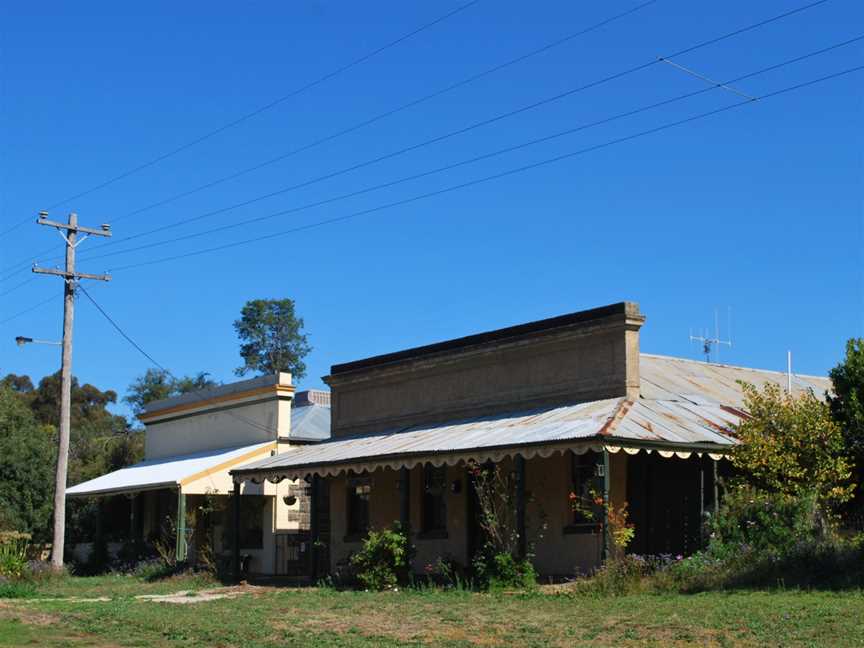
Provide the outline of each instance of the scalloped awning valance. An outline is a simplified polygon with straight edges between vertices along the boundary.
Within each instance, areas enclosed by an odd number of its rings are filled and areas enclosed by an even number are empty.
[[[294,447],[272,457],[232,470],[235,481],[250,480],[256,482],[304,478],[310,475],[333,476],[349,470],[357,473],[384,468],[411,468],[419,464],[453,465],[470,460],[495,462],[518,455],[528,459],[569,451],[580,453],[591,451],[655,452],[666,458],[688,458],[694,453],[719,460],[737,443],[730,430],[739,422],[741,413],[724,407],[673,401],[633,401],[617,398],[414,427],[375,434],[337,439],[317,444]]]

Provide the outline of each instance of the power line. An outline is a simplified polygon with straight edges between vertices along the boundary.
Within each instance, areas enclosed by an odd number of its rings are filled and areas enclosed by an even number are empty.
[[[649,0],[642,4],[551,42],[543,46],[484,70],[433,92],[362,121],[347,128],[335,132],[304,145],[254,165],[136,209],[112,220],[112,225],[127,218],[167,204],[245,175],[354,132],[394,115],[467,85],[499,71],[550,50],[626,17],[657,2],[657,0]],[[35,254],[38,257],[53,251],[53,247]],[[27,262],[29,258],[8,266],[12,269],[21,263]],[[146,232],[133,237],[145,236]],[[130,240],[130,236],[120,241]]]
[[[594,81],[498,115],[443,134],[340,169],[326,174],[227,206],[116,240],[115,243],[123,243],[178,227],[236,209],[321,182],[428,146],[529,111],[648,68],[660,62],[656,57],[648,61]],[[828,2],[828,0],[818,0],[782,13],[685,48],[661,58],[675,58],[767,25]],[[95,253],[102,245],[91,250]]]
[[[0,320],[0,325],[4,324],[41,307],[56,299],[60,298],[60,295],[52,295],[52,296],[40,302],[1,321]]]
[[[177,376],[157,361],[125,332],[121,326],[98,304],[84,287],[79,285],[80,289],[97,310],[99,311],[118,333],[151,363],[158,368],[164,373],[177,380]],[[226,411],[227,414],[258,429],[278,436],[278,430],[265,425],[234,412]],[[205,393],[202,392],[200,400],[206,400]]]
[[[343,73],[367,61],[385,51],[440,23],[480,2],[480,0],[470,0],[439,17],[384,45],[379,47],[292,91],[264,105],[165,153],[125,171],[98,184],[46,207],[49,210],[99,190],[129,176],[159,163],[250,119]],[[24,219],[10,228],[0,233],[3,236],[13,231],[30,220]]]
[[[25,286],[34,281],[35,281],[36,277],[32,277],[18,284],[12,288],[0,293],[0,297],[3,297]]]
[[[657,0],[649,0],[642,4],[551,42],[541,47],[486,69],[436,91],[373,116],[344,129],[335,132],[304,145],[254,165],[134,210],[113,220],[112,224],[124,219],[167,204],[253,172],[351,133],[408,109],[467,85],[485,77],[590,33],[628,16],[657,2]]]
[[[169,371],[149,354],[128,335],[125,332],[117,323],[92,297],[83,285],[79,285],[78,287],[88,299],[108,321],[120,335],[136,349],[154,365],[164,372],[170,374]]]
[[[584,154],[633,140],[719,114],[747,105],[860,71],[864,69],[862,65],[788,87],[757,97],[753,100],[749,99],[619,138],[533,163],[514,168],[509,170],[382,205],[278,232],[199,250],[153,260],[130,264],[114,268],[114,272],[182,259],[285,236],[293,233],[347,220],[445,194],[552,164]]]
[[[570,128],[548,135],[425,171],[354,191],[268,214],[189,234],[182,236],[124,249],[110,251],[101,255],[91,256],[89,260],[106,258],[184,241],[252,224],[336,202],[425,177],[550,141],[677,102],[769,72],[837,49],[864,40],[864,34],[734,78],[720,83],[714,82],[709,86],[702,89],[686,93],[585,124]]]
[[[10,273],[0,278],[0,282],[3,282],[27,271],[30,269],[30,265],[25,265]],[[53,251],[54,248],[50,248],[52,249],[47,251]],[[11,265],[9,269],[13,268]]]
[[[593,151],[636,139],[751,104],[755,100],[746,100],[627,136],[503,172],[372,208],[316,222],[279,232],[181,254],[114,268],[115,272],[187,258],[262,241],[286,236],[290,234],[339,222],[455,191],[537,168]],[[864,65],[837,72],[781,89],[755,98],[759,101],[775,97],[820,83],[838,78],[864,70]],[[40,307],[56,297],[52,297],[0,322],[3,324]]]

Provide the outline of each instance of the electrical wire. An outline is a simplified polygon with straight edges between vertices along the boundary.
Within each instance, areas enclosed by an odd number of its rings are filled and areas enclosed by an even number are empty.
[[[243,169],[136,209],[112,220],[112,224],[158,207],[166,205],[199,192],[238,178],[359,130],[394,115],[467,85],[499,71],[550,50],[626,17],[657,2],[657,0],[649,0],[642,4],[551,42],[543,46],[477,73],[431,93],[381,113],[344,129],[340,130],[252,166]],[[54,250],[50,248],[35,255],[41,256]],[[9,267],[15,267],[19,262]]]
[[[32,277],[18,284],[12,288],[0,293],[0,297],[4,297],[17,290],[29,284],[34,281],[35,281],[36,277]]]
[[[0,321],[0,326],[28,313],[33,311],[60,297],[62,295],[52,295],[52,296],[38,303],[7,318]]]
[[[712,82],[710,86],[673,97],[585,124],[570,128],[548,135],[425,171],[354,191],[261,216],[255,217],[213,228],[130,248],[115,250],[99,255],[88,257],[91,261],[154,248],[242,227],[336,202],[457,168],[567,136],[615,121],[697,96],[768,72],[773,71],[840,48],[864,40],[864,34],[855,37],[722,82]]]
[[[177,380],[177,376],[157,361],[125,332],[121,326],[101,307],[89,293],[80,282],[77,286],[94,306],[121,336],[151,363],[165,374]],[[234,412],[225,411],[225,413],[253,427],[269,433],[274,434],[274,438],[278,436],[278,430],[265,425]],[[200,400],[206,400],[206,389],[200,392]]]
[[[438,196],[539,168],[588,153],[637,139],[735,109],[843,76],[864,70],[862,65],[778,90],[770,93],[705,112],[626,136],[505,171],[389,203],[278,232],[185,253],[113,268],[115,272],[187,258],[286,236],[293,233],[351,219]]]
[[[174,156],[283,103],[369,60],[379,54],[450,18],[480,2],[480,0],[470,0],[439,17],[385,44],[278,98],[169,151],[123,172],[87,189],[47,206],[49,210],[92,193]],[[1,232],[0,236],[5,236],[30,220],[28,218]]]
[[[340,169],[326,174],[221,208],[123,238],[104,243],[82,253],[82,255],[91,254],[108,245],[115,245],[184,225],[206,218],[246,206],[327,180],[419,149],[532,110],[598,86],[630,75],[658,64],[663,59],[670,59],[678,57],[767,25],[823,4],[830,0],[817,0],[698,43],[672,53],[623,70],[594,81],[537,101],[518,108],[403,148]]]
[[[222,245],[114,268],[115,272],[192,257],[272,239],[286,236],[290,234],[339,222],[455,191],[541,167],[590,152],[636,139],[758,102],[864,70],[864,65],[847,69],[794,85],[763,95],[692,116],[620,138],[499,173],[375,207],[278,232]],[[51,297],[44,301],[1,321],[3,324],[40,307],[57,297]]]
[[[626,17],[659,1],[649,0],[626,11],[610,17],[581,30],[551,42],[541,47],[486,69],[429,94],[405,103],[314,141],[254,165],[134,210],[111,221],[112,224],[129,217],[142,213],[250,173],[354,132],[389,117],[460,88],[492,74],[529,59],[608,25],[615,21]]]

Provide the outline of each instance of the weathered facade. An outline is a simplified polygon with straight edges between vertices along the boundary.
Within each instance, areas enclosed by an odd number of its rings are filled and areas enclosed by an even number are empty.
[[[178,559],[196,560],[205,546],[214,554],[213,559],[228,566],[233,544],[230,499],[235,487],[228,470],[245,463],[290,452],[301,444],[316,442],[329,437],[329,395],[325,392],[294,392],[290,374],[282,373],[243,381],[148,404],[140,418],[145,424],[145,461],[75,486],[67,490],[69,497],[122,497],[130,519],[119,539],[144,553],[157,542],[173,544]],[[309,530],[308,487],[304,484],[256,484],[249,482],[239,489],[244,503],[238,539],[247,572],[258,574],[287,574],[307,564],[299,549],[307,547],[299,539]]]
[[[571,498],[599,499],[619,509],[626,501],[637,532],[631,549],[646,553],[688,553],[699,546],[702,515],[716,501],[716,465],[736,442],[730,430],[744,416],[739,381],[785,383],[786,375],[640,354],[639,331],[645,319],[635,303],[623,303],[335,366],[325,379],[332,389],[332,439],[231,470],[237,481],[261,483],[306,480],[312,488],[312,535],[319,554],[312,563],[317,571],[338,571],[369,529],[389,526],[398,520],[408,530],[418,553],[412,569],[420,572],[440,558],[468,567],[481,539],[469,465],[493,463],[516,481],[515,503],[521,550],[531,556],[539,573],[553,577],[596,568],[605,552],[603,509],[592,515],[572,507]],[[796,389],[825,390],[828,381],[798,376],[794,381]]]

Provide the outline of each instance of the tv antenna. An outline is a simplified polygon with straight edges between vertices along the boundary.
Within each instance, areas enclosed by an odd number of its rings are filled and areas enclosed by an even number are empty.
[[[725,340],[720,338],[719,315],[718,308],[715,308],[715,333],[711,338],[707,329],[702,330],[700,335],[693,335],[692,328],[690,332],[690,341],[701,343],[706,362],[711,363],[712,351],[714,354],[714,362],[719,363],[720,359],[720,347],[724,345],[732,349],[731,322],[731,306],[727,311],[727,317],[728,339]]]

